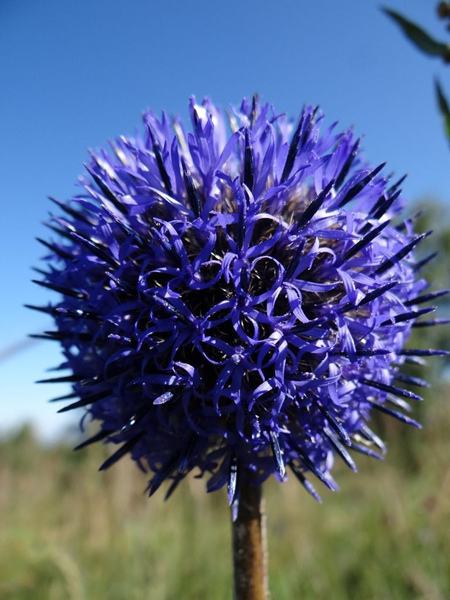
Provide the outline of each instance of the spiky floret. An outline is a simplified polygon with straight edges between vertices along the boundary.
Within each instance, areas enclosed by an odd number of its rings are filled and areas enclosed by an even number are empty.
[[[389,184],[380,166],[373,169],[363,164],[352,130],[336,134],[334,126],[320,133],[323,117],[315,107],[304,108],[297,125],[255,99],[224,117],[209,100],[189,103],[193,130],[187,134],[180,122],[146,113],[144,137],[116,139],[110,151],[91,155],[83,193],[67,203],[58,203],[59,216],[51,216],[49,225],[59,238],[46,244],[50,266],[40,284],[62,295],[57,303],[39,308],[53,316],[57,328],[42,335],[61,344],[70,375],[51,380],[71,382],[73,402],[61,410],[82,408],[101,425],[99,432],[80,446],[101,440],[121,445],[101,467],[106,468],[128,452],[145,469],[154,473],[148,487],[151,494],[166,480],[171,480],[169,494],[192,468],[208,475],[208,491],[228,485],[230,502],[236,499],[240,475],[249,470],[260,483],[272,473],[283,479],[288,465],[309,492],[318,497],[306,475],[310,472],[332,490],[337,487],[330,473],[336,454],[355,470],[349,449],[378,457],[384,453],[383,443],[367,426],[374,408],[417,427],[406,413],[406,401],[421,398],[401,385],[418,385],[417,378],[401,376],[399,369],[406,359],[424,352],[402,349],[416,319],[426,312],[421,305],[437,296],[423,293],[428,284],[418,276],[412,251],[424,236],[416,236],[409,221],[393,226],[401,207],[399,183]]]

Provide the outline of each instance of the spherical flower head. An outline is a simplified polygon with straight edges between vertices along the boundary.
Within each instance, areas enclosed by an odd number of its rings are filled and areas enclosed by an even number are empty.
[[[311,473],[332,490],[337,488],[330,472],[336,455],[355,470],[350,450],[381,457],[384,445],[368,426],[373,410],[384,412],[412,425],[418,424],[405,414],[407,400],[420,399],[404,385],[423,385],[423,381],[399,373],[404,362],[435,351],[403,349],[415,319],[431,310],[420,306],[440,293],[422,294],[428,284],[417,276],[422,263],[415,261],[412,251],[424,235],[415,236],[411,220],[400,221],[401,180],[393,183],[382,173],[384,164],[372,169],[364,163],[352,131],[336,132],[335,126],[326,127],[318,108],[305,107],[296,124],[256,98],[225,115],[208,100],[190,103],[191,131],[187,133],[180,121],[146,113],[144,136],[118,138],[108,151],[92,154],[80,195],[60,206],[61,216],[51,216],[49,225],[59,238],[45,244],[50,250],[49,269],[40,283],[62,295],[57,303],[40,308],[53,316],[57,327],[43,336],[60,342],[70,374],[53,380],[72,382],[74,402],[62,409],[83,408],[100,426],[99,432],[81,445],[101,440],[121,445],[101,467],[106,468],[127,453],[152,476],[148,487],[151,494],[167,479],[169,495],[190,470],[208,477],[208,491],[227,485],[230,503],[237,499],[239,477],[251,476],[257,485],[273,474],[283,481],[287,465],[309,492],[318,497],[307,476]]]

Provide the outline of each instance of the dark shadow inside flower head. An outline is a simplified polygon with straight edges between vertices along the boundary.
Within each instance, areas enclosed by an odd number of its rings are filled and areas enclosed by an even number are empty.
[[[273,474],[284,480],[286,465],[314,497],[318,495],[306,477],[310,472],[330,489],[337,489],[330,472],[336,456],[355,469],[350,450],[380,458],[385,447],[368,426],[373,409],[415,426],[406,401],[421,398],[403,387],[400,370],[405,361],[440,351],[403,350],[414,321],[433,309],[420,309],[414,301],[427,289],[413,250],[424,236],[415,236],[411,219],[402,220],[401,180],[393,184],[383,173],[384,164],[373,169],[364,163],[352,131],[337,132],[326,125],[318,109],[306,106],[296,124],[267,104],[245,101],[226,116],[207,99],[200,104],[191,100],[191,132],[178,121],[148,113],[144,117],[145,136],[133,138],[123,136],[90,158],[81,194],[59,207],[48,223],[57,240],[46,241],[48,267],[40,284],[60,294],[57,302],[38,309],[53,315],[56,328],[42,336],[60,342],[69,374],[54,380],[72,382],[74,401],[63,409],[82,408],[100,425],[99,433],[81,445],[101,440],[121,445],[102,467],[106,468],[128,452],[142,468],[153,473],[148,489],[152,494],[165,480],[171,480],[169,494],[190,471],[208,475],[208,491],[228,485],[230,502],[236,500],[239,478],[251,476],[258,484]]]

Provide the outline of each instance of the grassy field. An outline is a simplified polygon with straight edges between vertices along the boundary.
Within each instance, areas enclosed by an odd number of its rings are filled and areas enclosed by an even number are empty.
[[[205,495],[202,482],[191,480],[184,483],[168,503],[162,501],[163,492],[149,500],[143,493],[147,479],[126,459],[106,473],[96,472],[106,450],[100,446],[74,454],[66,444],[45,448],[38,444],[28,430],[0,442],[0,598],[4,600],[218,600],[231,598],[230,539],[229,517],[224,494]],[[383,423],[390,450],[385,464],[359,457],[360,474],[353,474],[338,466],[336,476],[343,490],[336,494],[323,492],[324,503],[318,506],[293,479],[283,486],[271,482],[266,487],[269,534],[271,599],[275,600],[319,599],[336,600],[409,599],[444,600],[450,599],[450,388],[441,388],[430,397],[423,418],[426,427],[420,432]]]

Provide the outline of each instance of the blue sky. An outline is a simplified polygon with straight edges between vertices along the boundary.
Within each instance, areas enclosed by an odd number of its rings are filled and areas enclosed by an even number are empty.
[[[0,355],[46,325],[45,319],[22,308],[23,302],[38,303],[49,297],[30,283],[31,269],[43,252],[34,238],[44,233],[41,223],[50,207],[48,193],[63,199],[69,197],[89,147],[98,147],[117,134],[134,132],[146,107],[185,115],[188,95],[210,95],[218,104],[229,105],[257,92],[281,111],[296,114],[304,102],[320,104],[331,121],[338,119],[343,128],[351,124],[364,135],[366,155],[376,163],[386,160],[397,173],[410,173],[404,189],[412,201],[430,195],[447,202],[450,181],[449,154],[436,110],[432,87],[432,75],[439,74],[450,82],[444,67],[416,52],[379,10],[379,2],[350,0],[313,2],[304,0],[241,0],[184,2],[171,0],[79,0],[70,3],[57,0],[0,0],[0,135],[1,202],[0,271],[2,284]],[[0,361],[0,431],[31,419],[43,435],[50,437],[74,419],[60,415],[46,400],[62,391],[32,383],[60,360],[57,348],[42,342]],[[439,35],[442,29],[434,16],[434,3],[421,1],[390,1],[389,5],[406,13]]]

